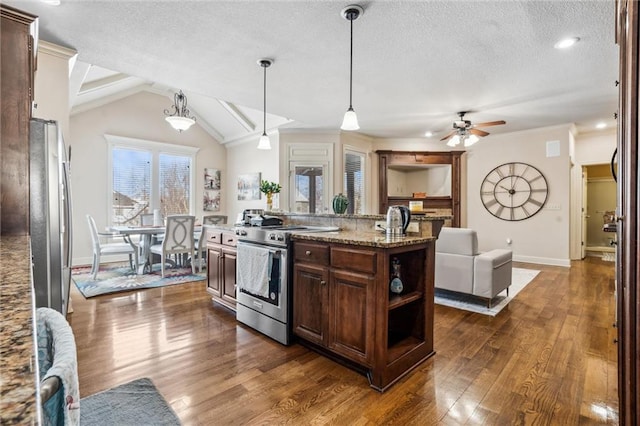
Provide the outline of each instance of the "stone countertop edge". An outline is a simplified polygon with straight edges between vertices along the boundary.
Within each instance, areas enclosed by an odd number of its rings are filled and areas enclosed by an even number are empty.
[[[426,243],[435,241],[437,237],[411,236],[411,235],[395,238],[387,238],[384,233],[370,232],[336,231],[338,232],[297,232],[291,235],[293,240],[306,241],[312,241],[374,247],[385,248],[394,248]]]
[[[267,211],[263,214],[268,215],[288,217],[331,218],[354,219],[363,219],[386,220],[386,214],[342,214],[320,213],[299,213],[275,211]],[[422,221],[448,220],[454,217],[451,215],[412,214],[411,220]]]
[[[31,287],[31,267],[28,236],[2,236],[0,240],[0,307],[0,375],[1,390],[0,411],[0,424],[38,424],[36,400],[36,361],[34,329],[34,312],[33,293]]]

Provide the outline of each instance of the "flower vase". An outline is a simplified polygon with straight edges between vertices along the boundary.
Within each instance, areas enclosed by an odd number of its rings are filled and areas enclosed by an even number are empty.
[[[271,211],[272,209],[272,198],[273,194],[271,193],[267,193],[266,195],[267,207],[267,211]]]

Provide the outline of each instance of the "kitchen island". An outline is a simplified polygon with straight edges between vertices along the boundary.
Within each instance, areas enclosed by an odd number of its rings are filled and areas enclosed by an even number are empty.
[[[420,235],[397,238],[388,238],[380,232],[341,231],[318,233],[297,233],[293,235],[293,333],[311,348],[364,372],[372,388],[383,391],[435,353],[433,343],[435,242],[437,235]],[[390,292],[394,264],[400,264],[403,287],[400,292]],[[439,231],[441,225],[436,218],[435,228]]]

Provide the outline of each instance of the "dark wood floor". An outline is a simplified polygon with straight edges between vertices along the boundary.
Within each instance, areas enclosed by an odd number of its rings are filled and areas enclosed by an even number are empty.
[[[236,322],[233,313],[211,302],[201,282],[86,299],[74,288],[72,293],[74,313],[69,315],[78,348],[80,392],[83,397],[141,377],[150,377],[185,425],[268,424],[386,424],[501,425],[514,424],[565,425],[618,423],[617,379],[614,315],[614,264],[590,257],[567,268],[520,264],[515,266],[543,270],[496,318],[440,306],[435,311],[435,355],[382,395],[369,387],[365,377],[311,351],[298,344],[286,347]]]

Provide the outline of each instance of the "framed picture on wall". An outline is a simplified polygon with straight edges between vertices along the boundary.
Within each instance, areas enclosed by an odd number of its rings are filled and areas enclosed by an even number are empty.
[[[238,187],[238,200],[257,200],[261,199],[260,184],[261,177],[261,173],[257,172],[259,173],[254,173],[239,175],[237,189]]]
[[[221,174],[220,170],[211,168],[204,168],[204,190],[221,190]]]
[[[203,202],[203,211],[209,211],[213,212],[220,211],[220,190],[209,190],[205,189],[204,193]]]

